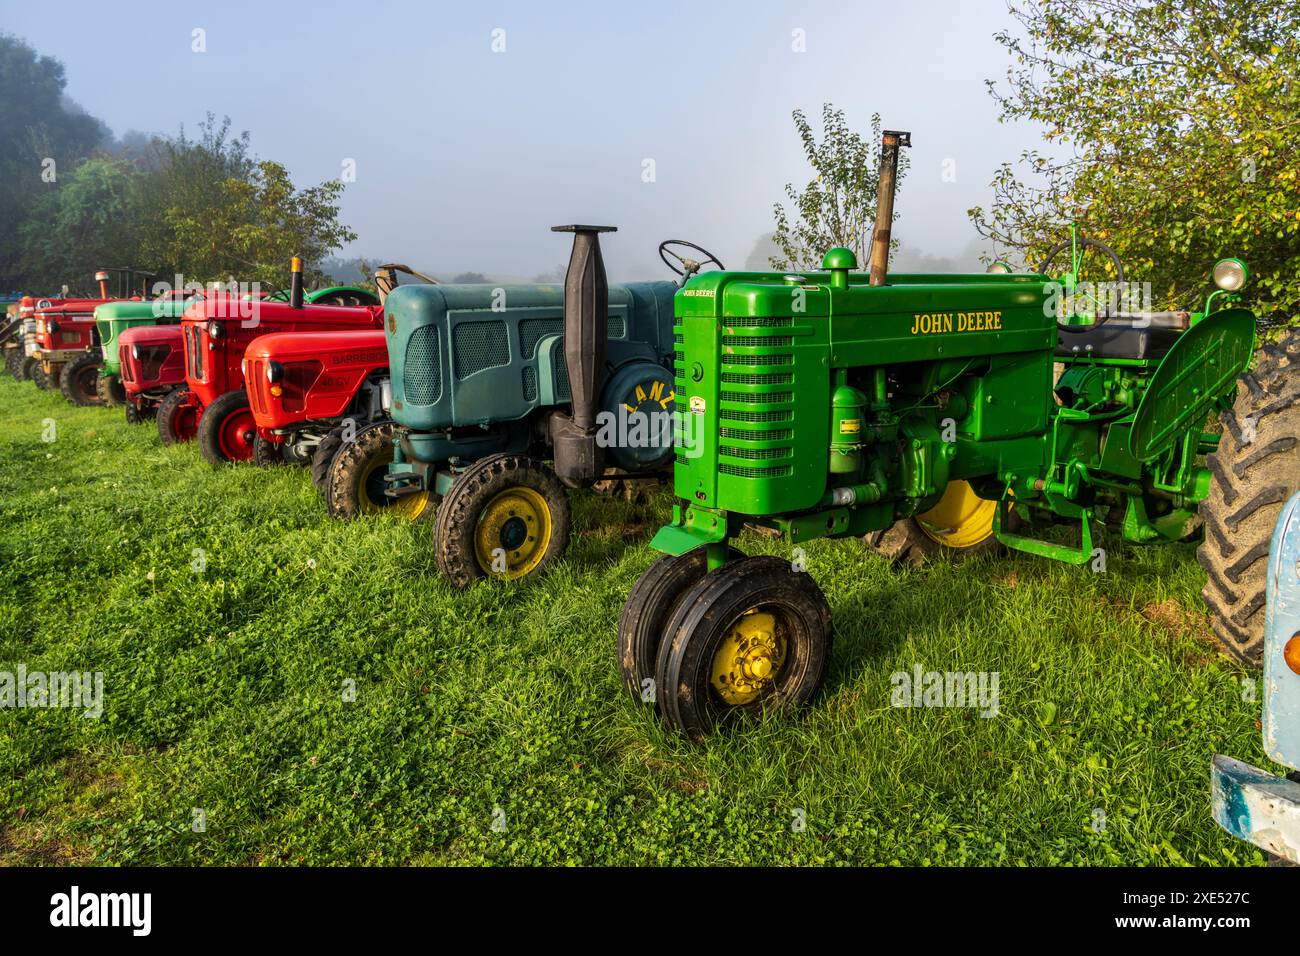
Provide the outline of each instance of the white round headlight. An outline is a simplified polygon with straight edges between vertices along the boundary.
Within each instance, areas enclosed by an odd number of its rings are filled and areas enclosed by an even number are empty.
[[[1248,271],[1245,265],[1241,260],[1233,258],[1221,260],[1215,264],[1212,275],[1214,283],[1219,289],[1230,292],[1240,290],[1246,283],[1248,276]]]
[[[998,260],[993,262],[987,267],[986,272],[990,274],[1009,274],[1013,271],[1010,264],[1002,260]]]

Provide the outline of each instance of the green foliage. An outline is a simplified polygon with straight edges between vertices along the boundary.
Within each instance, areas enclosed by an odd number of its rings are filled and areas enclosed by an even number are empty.
[[[1246,259],[1254,276],[1245,301],[1259,312],[1293,315],[1300,301],[1300,67],[1300,4],[1292,0],[1210,0],[1190,6],[1175,0],[1044,0],[1011,8],[1020,29],[996,34],[1013,59],[1005,85],[989,84],[1005,121],[1031,121],[1045,127],[1048,141],[1061,147],[1054,156],[1032,151],[1022,155],[1018,170],[1005,164],[994,179],[994,206],[969,211],[981,233],[1014,250],[1033,268],[1070,219],[1117,250],[1133,280],[1150,282],[1159,307],[1194,307],[1210,289],[1209,269],[1218,258],[1231,255]]]
[[[784,189],[793,209],[789,214],[781,202],[774,204],[775,230],[771,240],[781,252],[769,260],[776,270],[818,270],[825,252],[836,245],[853,250],[860,264],[866,264],[874,225],[879,174],[880,115],[872,114],[870,139],[865,139],[850,128],[843,112],[827,102],[822,109],[822,137],[819,141],[804,113],[798,109],[791,114],[808,162],[816,175],[801,192],[788,183]],[[900,154],[898,179],[900,183],[909,163],[905,153]]]
[[[1243,695],[1244,670],[1215,656],[1202,639],[1201,573],[1191,544],[1131,548],[1107,539],[1107,574],[1017,555],[895,571],[852,540],[809,542],[806,567],[826,592],[835,616],[835,647],[826,688],[806,713],[754,720],[696,746],[668,733],[624,690],[614,662],[615,625],[631,583],[658,556],[645,544],[672,504],[666,493],[645,506],[576,493],[572,549],[543,581],[456,591],[437,576],[428,527],[383,517],[345,523],[331,520],[301,468],[209,467],[192,446],[160,447],[152,426],[126,427],[119,409],[79,408],[6,377],[0,380],[0,566],[0,669],[103,671],[104,715],[93,720],[71,710],[0,710],[0,865],[73,861],[91,864],[709,864],[1102,865],[1263,864],[1263,854],[1220,831],[1209,814],[1208,765],[1216,750],[1265,766],[1256,703]],[[890,707],[892,673],[932,670],[999,671],[999,716],[986,719],[965,710]],[[748,553],[784,554],[782,543],[747,532],[737,542]],[[206,811],[206,831],[191,830],[194,807]],[[47,418],[57,425],[57,441],[43,443]],[[792,829],[795,810],[804,810],[806,830]]]

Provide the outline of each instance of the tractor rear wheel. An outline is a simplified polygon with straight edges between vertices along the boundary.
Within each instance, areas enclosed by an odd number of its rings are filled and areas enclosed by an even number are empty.
[[[396,423],[384,421],[366,427],[357,433],[355,440],[342,446],[334,456],[327,475],[325,493],[327,507],[331,516],[348,519],[363,515],[383,513],[418,521],[428,517],[436,505],[436,496],[432,491],[422,490],[394,498],[387,495],[384,477],[393,457],[393,445],[397,430]]]
[[[326,494],[328,485],[330,469],[338,452],[346,443],[347,426],[341,425],[330,430],[317,446],[311,458],[310,466],[313,484],[322,494]],[[354,425],[351,431],[355,432]]]
[[[618,644],[619,664],[625,685],[636,701],[656,703],[653,681],[658,653],[668,621],[676,610],[686,592],[707,573],[706,549],[701,547],[681,555],[665,555],[656,560],[637,581],[628,595],[618,624]],[[745,556],[733,550],[730,558],[738,560]]]
[[[234,462],[250,461],[253,457],[256,429],[247,393],[242,390],[222,394],[206,408],[199,420],[196,436],[202,456],[214,466]]]
[[[64,367],[62,377],[61,390],[68,401],[78,406],[89,406],[101,404],[98,395],[98,386],[99,374],[103,364],[102,358],[90,351],[79,356]]]
[[[22,381],[23,377],[23,371],[24,357],[20,349],[5,349],[5,366],[8,373],[17,381]]]
[[[666,627],[656,660],[656,694],[660,711],[668,725],[699,742],[720,722],[742,715],[802,707],[810,701],[823,682],[831,653],[832,637],[830,608],[820,588],[808,573],[794,570],[788,561],[770,555],[733,561],[699,579],[681,598]]]
[[[125,390],[120,378],[115,375],[105,375],[102,370],[97,380],[97,396],[101,404],[107,407],[113,407],[126,401]]]
[[[166,395],[158,407],[156,418],[156,423],[161,443],[165,446],[192,441],[196,434],[201,411],[187,388],[183,386],[178,386]]]
[[[513,581],[541,574],[562,555],[568,544],[570,517],[569,499],[555,474],[541,462],[524,455],[505,453],[481,458],[458,477],[438,508],[434,531],[435,560],[446,579],[462,589],[484,578]]]
[[[1300,328],[1292,327],[1275,343],[1266,344],[1258,353],[1254,369],[1240,377],[1234,407],[1220,416],[1224,427],[1217,450],[1207,458],[1214,479],[1199,511],[1204,520],[1205,537],[1196,554],[1208,577],[1202,595],[1210,610],[1216,639],[1225,652],[1243,662],[1258,668],[1263,654],[1267,558],[1272,535],[1283,505],[1300,487]]]
[[[999,545],[993,533],[993,524],[998,502],[978,497],[966,480],[950,481],[941,500],[936,506],[923,514],[900,520],[889,528],[868,533],[863,540],[869,548],[892,561],[918,566],[940,553],[963,559],[974,555],[996,553]]]

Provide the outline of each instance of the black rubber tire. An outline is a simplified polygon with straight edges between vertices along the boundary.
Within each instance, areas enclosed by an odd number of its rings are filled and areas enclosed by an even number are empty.
[[[1283,505],[1300,487],[1300,326],[1286,329],[1278,342],[1267,344],[1257,353],[1254,369],[1240,377],[1234,407],[1220,415],[1224,428],[1217,451],[1207,457],[1214,478],[1208,495],[1199,508],[1206,534],[1196,556],[1208,576],[1202,594],[1210,610],[1215,638],[1225,653],[1253,667],[1261,666],[1263,653],[1267,556],[1274,528]]]
[[[362,487],[366,474],[372,470],[376,462],[391,462],[393,443],[398,427],[394,422],[385,420],[371,424],[357,431],[355,439],[343,445],[333,457],[326,477],[325,496],[327,508],[331,516],[348,521],[362,515],[363,494],[371,505],[378,504],[378,493],[367,493]],[[425,505],[408,517],[415,522],[426,519],[435,511],[436,499],[430,494]],[[384,498],[391,503],[392,499]]]
[[[42,362],[36,361],[32,364],[31,378],[39,390],[50,390],[55,387],[52,378],[46,371]]]
[[[346,426],[340,425],[329,431],[318,445],[311,459],[310,467],[313,484],[322,495],[326,494],[331,466],[337,453],[345,443]]]
[[[773,710],[798,709],[812,700],[824,680],[833,645],[830,608],[819,586],[808,573],[795,571],[788,561],[771,556],[759,556],[729,563],[702,578],[683,595],[668,624],[656,663],[656,695],[665,723],[699,743],[724,719]],[[712,662],[719,646],[734,624],[747,610],[757,607],[776,608],[782,613],[784,637],[787,643],[786,662],[770,690],[745,705],[726,705],[712,688]]]
[[[48,377],[50,384],[51,390],[60,390],[62,386],[62,377],[67,363],[53,363],[53,370]]]
[[[139,425],[144,423],[151,416],[143,413],[131,402],[124,403],[124,410],[125,420],[128,425]]]
[[[66,400],[79,407],[96,406],[101,404],[98,394],[98,386],[99,372],[103,364],[102,357],[92,352],[86,352],[64,366],[60,388]]]
[[[25,357],[20,348],[5,349],[5,367],[7,372],[17,381],[22,381],[23,377]]]
[[[619,665],[625,686],[636,702],[654,703],[657,711],[657,692],[646,699],[646,681],[654,679],[658,653],[668,622],[686,592],[707,573],[706,548],[701,547],[681,555],[665,555],[656,560],[637,581],[627,596],[618,626],[618,651]],[[730,554],[733,561],[743,559],[743,555],[731,548]]]
[[[114,375],[106,375],[101,371],[97,381],[97,395],[100,403],[106,407],[113,407],[126,401],[125,389],[119,377]]]
[[[156,425],[161,443],[165,446],[187,442],[192,439],[175,431],[174,420],[180,406],[188,402],[190,397],[188,388],[184,386],[178,386],[166,395],[158,407],[156,414]]]
[[[257,465],[264,467],[276,466],[285,464],[284,449],[284,444],[266,440],[259,433],[254,440],[253,462]]]
[[[34,371],[39,365],[36,359],[29,357],[25,357],[22,364],[21,381],[29,381],[34,380]]]
[[[205,408],[200,418],[196,438],[202,456],[210,463],[215,466],[234,463],[235,459],[228,458],[220,444],[220,431],[223,423],[230,416],[251,407],[247,393],[242,388],[221,395]],[[252,448],[248,460],[252,461]]]
[[[457,587],[464,588],[492,575],[489,569],[483,568],[477,558],[474,539],[481,511],[497,495],[512,487],[527,487],[538,493],[549,508],[552,525],[551,537],[538,564],[524,578],[539,576],[563,554],[569,544],[570,510],[567,494],[552,470],[541,462],[524,455],[505,453],[481,458],[458,477],[438,507],[434,530],[435,561],[445,578]]]

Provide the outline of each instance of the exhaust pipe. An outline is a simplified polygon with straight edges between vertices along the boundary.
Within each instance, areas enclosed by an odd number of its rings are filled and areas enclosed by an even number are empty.
[[[568,486],[577,487],[596,478],[603,470],[603,450],[596,445],[596,407],[605,363],[608,311],[608,286],[599,243],[599,233],[617,231],[615,226],[565,225],[551,228],[555,232],[573,232],[574,240],[564,286],[565,361],[571,393],[571,416],[558,415],[553,419],[551,432],[556,475]]]
[[[899,151],[901,147],[910,147],[910,132],[886,130],[882,135],[882,139],[877,196],[877,212],[870,254],[869,280],[870,286],[881,286],[886,281],[897,178]]]
[[[291,260],[291,279],[290,304],[292,308],[299,309],[303,308],[304,298],[303,273],[303,263],[301,257],[293,256]]]

